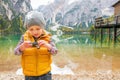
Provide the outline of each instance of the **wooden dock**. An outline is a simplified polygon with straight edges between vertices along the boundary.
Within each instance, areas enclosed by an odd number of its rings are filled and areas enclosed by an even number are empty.
[[[112,36],[114,43],[115,46],[118,39],[119,42],[120,40],[119,41],[118,36],[120,36],[120,28],[119,30],[120,26],[120,15],[116,16],[114,16],[112,21],[109,21],[109,19],[105,19],[101,17],[95,19],[95,26],[94,24],[95,28],[95,41],[96,39],[97,29],[100,29],[101,33],[100,31],[101,39],[101,45],[102,47],[103,34],[104,36],[103,32],[104,34],[103,30],[105,29],[108,29],[109,30],[108,35],[109,33],[109,40],[110,38]],[[111,36],[111,34],[110,28],[111,29],[113,29],[112,34]]]

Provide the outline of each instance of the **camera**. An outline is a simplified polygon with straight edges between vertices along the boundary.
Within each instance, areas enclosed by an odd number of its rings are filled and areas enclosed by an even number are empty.
[[[34,42],[30,44],[32,44],[32,47],[36,47],[38,50],[40,47],[38,44],[38,42]]]

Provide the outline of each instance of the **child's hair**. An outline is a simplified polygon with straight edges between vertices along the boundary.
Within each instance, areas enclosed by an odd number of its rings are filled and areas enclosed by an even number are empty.
[[[29,11],[25,17],[24,28],[30,28],[28,27],[36,25],[42,27],[40,28],[44,28],[46,24],[46,22],[45,21],[42,13],[37,11],[30,11],[30,13]]]

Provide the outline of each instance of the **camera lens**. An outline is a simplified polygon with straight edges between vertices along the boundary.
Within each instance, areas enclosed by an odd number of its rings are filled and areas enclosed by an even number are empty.
[[[32,46],[37,48],[38,50],[40,47],[37,42],[33,42],[32,45]]]
[[[33,42],[32,45],[33,47],[37,47],[35,46],[39,44],[37,42]]]

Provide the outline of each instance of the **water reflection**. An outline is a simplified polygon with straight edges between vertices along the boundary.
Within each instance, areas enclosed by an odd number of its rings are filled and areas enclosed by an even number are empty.
[[[58,37],[56,38],[60,40],[57,43],[58,48],[59,46],[59,54],[53,58],[56,64],[60,67],[62,67],[67,66],[71,68],[73,72],[77,73],[75,74],[80,74],[80,71],[84,71],[82,70],[89,71],[99,71],[99,70],[103,71],[120,70],[120,63],[118,63],[120,59],[120,57],[118,56],[116,58],[116,55],[119,55],[120,51],[118,49],[120,48],[119,46],[115,48],[114,49],[113,45],[109,46],[111,45],[106,44],[106,41],[104,39],[103,44],[101,48],[101,42],[97,42],[97,44],[95,44],[95,40],[89,35],[64,35],[60,37]],[[60,59],[58,60],[55,59]]]
[[[79,44],[81,46],[94,46],[95,42],[95,41],[91,39],[90,35],[63,35],[61,36],[53,35],[53,37],[52,37],[54,41],[58,44],[65,44],[63,43],[68,44]]]
[[[115,49],[112,45],[111,47],[106,44],[106,42],[102,41],[104,42],[102,48],[99,41],[95,44],[95,40],[89,35],[85,35],[85,34],[83,35],[64,35],[56,36],[58,35],[53,35],[53,37],[52,37],[55,42],[57,47],[58,47],[58,51],[59,53],[55,56],[53,56],[53,61],[55,65],[59,68],[58,70],[63,71],[67,68],[70,71],[76,74],[81,74],[81,72],[88,71],[103,71],[101,70],[108,71],[113,71],[120,70],[120,51],[119,52],[120,47],[116,47]],[[9,35],[11,36],[1,37],[0,38],[0,71],[11,70],[17,70],[19,67],[20,69],[20,58],[17,58],[19,57],[13,55],[13,50],[17,43],[20,37],[20,35]],[[59,71],[57,72],[61,73]]]
[[[16,45],[20,36],[16,35],[8,35],[4,36],[0,36],[0,71],[9,71],[14,69],[15,68],[16,70],[17,67],[16,66],[20,60],[19,61],[18,57],[16,57],[13,53],[14,48]]]

